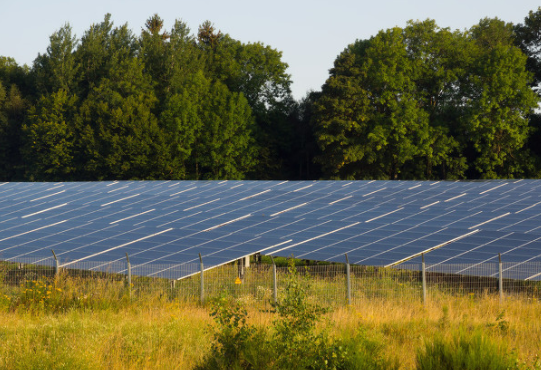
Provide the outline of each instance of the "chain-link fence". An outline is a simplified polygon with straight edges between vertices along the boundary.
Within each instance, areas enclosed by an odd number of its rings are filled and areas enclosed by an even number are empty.
[[[52,258],[38,261],[0,262],[0,294],[6,296],[20,294],[20,289],[37,288],[39,282],[61,284],[62,288],[71,295],[71,299],[85,300],[91,297],[105,299],[121,300],[127,297],[132,300],[145,299],[153,295],[186,302],[202,302],[224,294],[248,301],[267,308],[284,293],[285,283],[292,273],[289,268],[270,264],[253,264],[249,267],[244,267],[240,264],[230,264],[207,270],[201,274],[200,264],[145,266],[136,266],[132,269],[127,262],[83,262],[60,268]],[[397,268],[388,268],[340,264],[301,266],[296,267],[296,274],[305,286],[308,297],[318,304],[336,306],[349,304],[355,305],[367,300],[397,300],[408,302],[432,299],[447,295],[457,295],[484,296],[488,294],[517,295],[536,300],[541,298],[541,281],[511,279],[505,275],[509,264],[487,263],[472,265],[439,265],[423,270],[421,264],[401,265]],[[530,262],[520,265],[531,277],[541,272],[541,263]],[[161,273],[159,277],[148,276],[157,271],[168,271],[169,277]],[[178,281],[175,276],[189,276]]]

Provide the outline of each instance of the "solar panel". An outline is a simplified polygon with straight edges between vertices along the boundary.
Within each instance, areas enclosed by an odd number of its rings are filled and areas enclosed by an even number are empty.
[[[541,181],[533,180],[462,182],[438,181],[126,181],[59,183],[0,183],[0,259],[20,262],[29,258],[49,259],[52,248],[65,266],[75,266],[84,262],[98,268],[106,262],[123,260],[128,252],[134,269],[148,275],[182,277],[194,269],[180,267],[197,261],[200,252],[208,268],[259,252],[317,260],[344,262],[347,252],[351,263],[392,266],[407,261],[416,262],[423,251],[433,267],[439,264],[477,264],[495,259],[500,252],[505,260],[514,263],[507,271],[519,271],[521,261],[541,261]],[[527,277],[517,272],[514,276]]]

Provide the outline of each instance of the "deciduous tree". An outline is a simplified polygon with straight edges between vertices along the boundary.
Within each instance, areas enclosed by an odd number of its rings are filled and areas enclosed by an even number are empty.
[[[382,31],[369,40],[359,41],[351,45],[338,57],[320,96],[315,103],[315,118],[318,140],[323,152],[319,159],[327,176],[339,178],[428,178],[460,178],[466,176],[473,178],[514,177],[524,174],[525,161],[524,146],[528,134],[527,117],[538,101],[529,88],[529,76],[525,69],[525,57],[513,44],[512,26],[496,19],[486,19],[469,31],[461,32],[438,28],[434,21],[410,22],[404,29],[398,28]]]
[[[220,81],[212,82],[207,79],[202,72],[195,74],[183,89],[169,99],[167,106],[162,115],[162,119],[169,133],[174,172],[178,178],[213,179],[243,179],[256,163],[252,135],[253,119],[249,105],[242,94],[232,93]]]

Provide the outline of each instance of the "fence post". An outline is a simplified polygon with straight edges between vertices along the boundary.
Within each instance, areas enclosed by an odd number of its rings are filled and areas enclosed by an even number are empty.
[[[426,275],[426,267],[424,253],[422,255],[422,280],[423,300],[423,304],[426,304],[427,298],[427,294]]]
[[[245,258],[240,258],[242,259],[237,260],[238,273],[238,277],[242,280],[244,279],[244,270]]]
[[[204,269],[202,257],[200,252],[199,254],[200,264],[200,300],[201,304],[204,304]]]
[[[503,285],[503,272],[501,255],[500,253],[498,254],[499,260],[499,292],[500,302],[502,302],[504,298]]]
[[[130,303],[132,299],[132,282],[131,265],[128,254],[126,251],[127,269],[127,275],[129,295]]]
[[[350,265],[347,253],[345,253],[346,263],[346,278],[347,298],[347,302],[348,306],[351,305],[351,288],[350,269]]]
[[[271,259],[273,267],[273,296],[274,302],[276,305],[277,301],[277,275],[275,262],[271,254]]]
[[[51,249],[51,251],[55,260],[55,278],[59,278],[58,277],[60,273],[60,265],[56,255],[54,251],[54,250]]]

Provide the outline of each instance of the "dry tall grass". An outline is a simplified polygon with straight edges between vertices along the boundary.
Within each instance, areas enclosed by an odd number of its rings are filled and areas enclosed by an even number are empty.
[[[537,358],[541,353],[541,302],[524,300],[519,298],[509,298],[500,303],[499,298],[492,296],[477,297],[449,297],[435,301],[431,301],[424,305],[420,302],[411,303],[384,301],[373,302],[367,301],[355,307],[347,307],[336,310],[328,316],[336,336],[348,335],[355,330],[366,330],[368,335],[380,337],[386,345],[385,350],[388,356],[397,356],[403,369],[411,369],[415,367],[415,352],[438,334],[448,339],[455,337],[462,331],[471,332],[478,330],[517,356],[521,366],[533,368],[541,368]]]
[[[36,312],[28,313],[21,310],[0,312],[0,368],[5,369],[155,369],[191,369],[209,350],[212,336],[207,308],[191,305],[180,305],[173,302],[155,300],[148,304],[134,303],[117,310],[99,310],[77,309],[62,313],[49,314]],[[454,297],[445,301],[431,302],[425,306],[418,302],[407,304],[387,301],[367,302],[355,307],[344,307],[327,314],[321,325],[328,325],[332,334],[338,337],[352,337],[361,329],[368,336],[379,338],[384,343],[386,355],[396,357],[404,369],[415,368],[415,351],[438,332],[449,338],[458,334],[460,330],[480,330],[515,353],[521,362],[533,368],[540,350],[541,338],[541,303],[515,299],[509,299],[500,304],[497,298],[487,297],[476,299]],[[250,323],[260,326],[269,326],[274,317],[271,313],[249,309]]]
[[[141,293],[131,302],[124,284],[117,282],[94,282],[90,288],[85,281],[66,278],[55,282],[31,283],[32,292],[28,292],[28,286],[19,288],[0,286],[0,369],[191,369],[209,352],[213,336],[208,307],[202,307],[196,303],[184,303],[162,293],[149,291]],[[403,369],[415,369],[415,353],[438,334],[448,338],[457,336],[460,332],[476,330],[515,354],[519,361],[519,367],[541,369],[538,357],[541,347],[541,302],[520,297],[507,297],[502,303],[496,295],[447,295],[433,294],[425,306],[419,298],[364,298],[356,301],[355,306],[338,306],[324,317],[320,325],[326,327],[334,337],[353,338],[361,332],[382,342],[387,356],[397,358]],[[249,311],[249,323],[268,329],[276,317],[269,310],[270,304],[256,303],[252,295],[241,296],[237,298],[243,301]]]
[[[26,314],[20,311],[0,313],[0,336],[2,343],[0,347],[0,368],[7,369],[191,369],[209,349],[210,335],[207,329],[210,322],[206,309],[197,307],[180,307],[174,304],[163,303],[154,307],[141,307],[134,305],[117,311],[109,310],[75,310],[60,314]]]

